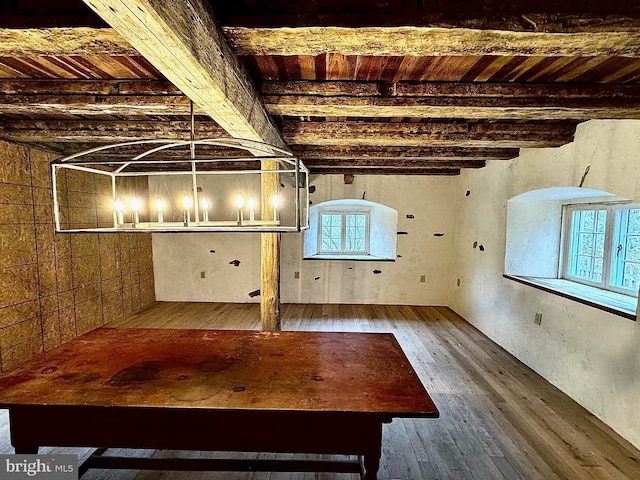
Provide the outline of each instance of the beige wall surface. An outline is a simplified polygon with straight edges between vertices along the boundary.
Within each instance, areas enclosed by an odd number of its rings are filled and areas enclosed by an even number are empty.
[[[406,176],[356,176],[353,184],[345,185],[342,175],[317,176],[310,183],[316,188],[310,198],[314,204],[335,199],[365,199],[392,207],[398,211],[398,232],[404,232],[397,236],[397,259],[391,262],[373,261],[303,260],[303,234],[283,234],[281,256],[281,300],[286,303],[360,303],[446,305],[449,301],[448,278],[453,247],[455,178]],[[248,294],[260,288],[260,240],[258,234],[153,234],[154,267],[157,300],[257,302],[260,298]],[[425,282],[420,282],[421,275],[425,275]]]
[[[637,446],[640,446],[640,416],[637,411],[637,400],[640,396],[640,325],[636,322],[502,278],[504,272],[507,200],[528,191],[550,187],[578,186],[585,171],[590,166],[583,187],[609,192],[623,198],[640,200],[640,121],[592,121],[579,125],[574,143],[559,148],[522,150],[519,158],[509,162],[492,162],[484,169],[464,172],[460,179],[460,188],[472,192],[460,202],[457,217],[455,253],[449,283],[452,292],[450,307],[494,340],[607,423]],[[534,324],[535,311],[543,314],[541,326]],[[484,246],[484,252],[472,247],[475,240]]]
[[[52,195],[49,162],[54,158],[46,152],[0,141],[0,370],[6,371],[42,351],[50,349],[104,324],[140,309],[154,301],[153,269],[150,235],[125,234],[54,234]],[[86,221],[97,222],[95,209],[85,208],[87,201],[94,198],[96,185],[72,174],[62,182],[68,209],[82,210]]]

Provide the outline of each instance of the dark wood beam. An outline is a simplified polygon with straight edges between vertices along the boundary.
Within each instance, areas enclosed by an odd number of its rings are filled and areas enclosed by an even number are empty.
[[[75,27],[70,28],[13,29],[9,28],[0,28],[0,56],[72,55],[91,56],[95,55],[116,56],[139,56],[138,51],[122,38],[117,32],[110,28],[99,28]]]
[[[461,119],[543,120],[548,119],[565,120],[612,119],[640,119],[640,99],[612,98],[605,99],[533,98],[507,98],[483,97],[475,98],[453,97],[429,98],[385,98],[298,96],[266,96],[264,100],[268,111],[273,115],[292,116],[385,118],[402,117],[453,119]]]
[[[640,87],[636,85],[493,84],[444,82],[381,84],[362,82],[311,82],[265,82],[262,86],[266,107],[273,115],[294,116],[358,117],[375,118],[390,117],[447,118],[534,120],[554,119],[558,120],[617,119],[640,119]]]
[[[231,44],[239,55],[275,55],[282,56],[305,55],[313,56],[329,52],[347,55],[396,56],[476,56],[491,55],[514,56],[528,55],[539,56],[615,56],[640,57],[640,30],[636,28],[622,31],[597,31],[574,33],[552,33],[521,31],[485,30],[470,28],[414,27],[409,26],[391,27],[365,27],[359,28],[306,26],[291,28],[264,28],[226,27],[224,31]]]
[[[20,120],[0,125],[0,136],[11,141],[30,143],[110,143],[149,138],[163,138],[188,140],[190,136],[190,122],[184,121],[155,122],[149,121],[123,121],[113,122],[91,121],[30,121]],[[198,137],[219,137],[228,136],[225,131],[212,121],[207,122],[197,122],[195,132]]]
[[[619,84],[543,83],[499,83],[477,82],[446,82],[442,81],[412,82],[347,81],[264,81],[259,84],[262,95],[280,96],[361,97],[456,97],[533,98],[607,99],[611,97],[618,97],[635,100],[640,98],[640,86]]]
[[[0,114],[37,115],[108,115],[132,116],[151,115],[190,115],[190,99],[183,95],[45,95],[33,94],[35,95],[0,95]],[[198,108],[195,114],[203,114],[202,110]]]
[[[287,148],[285,142],[265,110],[261,100],[245,69],[227,43],[224,35],[214,19],[210,6],[201,0],[84,0],[87,4],[169,80],[188,96],[232,136],[261,141],[282,148]]]
[[[154,80],[83,80],[61,79],[1,79],[0,84],[0,94],[9,95],[98,95],[110,96],[119,95],[160,95],[181,96],[182,92],[168,81]]]
[[[575,124],[498,124],[432,123],[350,122],[289,122],[284,125],[284,136],[292,144],[318,145],[365,146],[441,146],[503,148],[540,148],[561,146],[572,141],[575,130]]]
[[[429,168],[423,169],[417,168],[413,169],[401,168],[357,168],[345,167],[343,168],[332,167],[328,168],[318,168],[310,170],[310,173],[315,175],[320,174],[333,174],[372,175],[425,175],[432,176],[454,176],[460,174],[460,169],[435,169]]]
[[[459,0],[441,0],[426,2],[422,0],[403,0],[399,2],[373,2],[365,0],[353,0],[341,2],[334,0],[315,0],[311,2],[292,2],[288,0],[235,0],[231,2],[215,2],[215,10],[223,25],[249,26],[305,26],[309,25],[362,27],[367,26],[432,25],[486,29],[525,31],[581,31],[598,27],[611,29],[618,25],[628,27],[638,21],[639,7],[636,0],[619,0],[615,2],[604,2],[597,0],[539,0],[535,2],[528,0],[485,0],[465,2],[462,9]],[[78,0],[49,0],[45,2],[18,0],[4,0],[0,5],[0,25],[15,28],[79,26],[105,26],[104,22]]]
[[[310,25],[354,27],[407,25],[412,26],[439,26],[452,28],[459,27],[497,30],[559,32],[578,32],[596,28],[613,29],[638,24],[639,6],[636,0],[621,0],[614,2],[604,2],[597,0],[541,0],[534,2],[527,0],[490,0],[468,1],[461,5],[460,0],[441,0],[426,2],[419,0],[404,0],[400,2],[389,2],[317,0],[310,2],[295,2],[276,0],[257,2],[253,0],[237,0],[233,2],[221,2],[215,7],[223,25],[255,27],[302,27]]]
[[[507,160],[517,157],[519,153],[518,148],[475,148],[453,147],[387,147],[363,146],[315,146],[291,145],[294,154],[305,162],[318,159],[346,160],[363,159],[376,160],[380,159],[393,158],[404,160],[428,160],[433,161],[440,160],[444,161],[463,160]]]
[[[304,165],[314,171],[324,168],[359,168],[363,169],[367,168],[376,169],[430,169],[471,168],[481,168],[485,166],[486,162],[482,160],[430,160],[426,159],[418,160],[410,160],[390,157],[383,159],[352,159],[343,161],[314,159],[312,160],[303,160]]]

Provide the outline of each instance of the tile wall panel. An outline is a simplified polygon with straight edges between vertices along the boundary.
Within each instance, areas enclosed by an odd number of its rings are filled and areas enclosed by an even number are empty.
[[[54,157],[50,153],[0,141],[0,370],[7,371],[38,353],[55,347],[100,326],[146,307],[155,301],[150,234],[55,234],[49,163]],[[100,221],[110,221],[110,210],[106,207],[98,214],[86,205],[106,204],[110,196],[103,189],[110,188],[109,182],[94,179],[81,172],[71,172],[58,178],[58,185],[66,194],[61,205],[61,220],[94,227]],[[144,188],[143,184],[132,184],[131,188]]]

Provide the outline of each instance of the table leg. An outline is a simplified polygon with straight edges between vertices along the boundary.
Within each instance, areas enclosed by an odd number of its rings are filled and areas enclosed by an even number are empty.
[[[377,480],[377,473],[379,468],[380,460],[380,455],[364,455],[364,466],[365,472],[363,480]]]
[[[377,422],[371,426],[371,427],[367,433],[367,441],[368,445],[363,457],[364,474],[362,478],[364,480],[377,480],[377,474],[379,469],[382,446],[382,422]]]

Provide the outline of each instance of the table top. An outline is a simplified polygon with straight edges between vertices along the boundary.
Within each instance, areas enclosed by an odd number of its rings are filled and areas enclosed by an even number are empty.
[[[387,415],[391,417],[438,417],[438,411],[392,333],[317,332],[297,331],[270,332],[223,330],[99,328],[29,361],[19,368],[0,376],[0,408],[21,405],[72,405],[293,411],[356,412]]]

